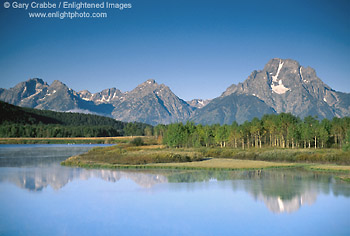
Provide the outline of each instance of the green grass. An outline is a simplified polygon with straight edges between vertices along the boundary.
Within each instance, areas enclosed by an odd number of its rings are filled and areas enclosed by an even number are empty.
[[[350,165],[350,151],[345,151],[338,149],[297,149],[265,148],[253,148],[242,150],[243,149],[223,148],[201,148],[199,149],[203,156],[208,156],[218,158],[231,158],[245,160],[256,160],[267,161],[280,162],[303,163],[318,163],[329,164]]]
[[[107,147],[98,147],[93,149],[86,153],[72,157],[63,162],[62,165],[95,168],[163,168],[186,169],[224,169],[228,170],[237,169],[253,169],[291,167],[304,167],[310,170],[321,171],[331,167],[335,171],[350,170],[350,166],[345,166],[333,165],[313,165],[310,163],[348,163],[349,158],[348,153],[334,149],[321,150],[287,149],[251,149],[247,150],[223,148],[183,148],[171,149],[161,145],[154,145],[152,140],[146,140],[146,146],[135,146],[130,143]]]
[[[213,158],[208,160],[188,162],[157,163],[143,164],[138,164],[134,165],[130,164],[120,164],[106,163],[96,162],[78,159],[73,156],[72,160],[68,160],[62,163],[62,165],[69,166],[74,166],[86,168],[96,168],[119,169],[171,169],[194,170],[254,170],[276,168],[280,168],[301,167],[297,164],[268,162],[244,160],[220,159]]]
[[[158,163],[187,162],[198,161],[203,159],[199,153],[195,152],[190,152],[171,150],[166,149],[160,145],[136,146],[128,144],[120,144],[116,146],[104,147],[99,147],[92,149],[88,152],[77,156],[72,157],[63,162],[64,165],[75,165],[83,163],[88,164],[99,164],[122,165],[142,165],[152,163]]]
[[[201,161],[185,163],[172,163],[156,164],[152,164],[152,167],[156,167],[160,166],[165,167],[183,169],[199,169],[220,170],[236,170],[240,169],[242,170],[255,169],[278,168],[296,167],[299,165],[292,163],[282,163],[274,162],[258,161],[246,160],[224,159],[213,158],[211,159]]]

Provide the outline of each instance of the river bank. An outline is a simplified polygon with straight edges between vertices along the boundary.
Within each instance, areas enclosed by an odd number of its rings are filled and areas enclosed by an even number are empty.
[[[61,163],[62,165],[89,168],[131,169],[195,169],[218,170],[239,170],[257,169],[280,168],[301,168],[312,171],[320,171],[335,172],[339,178],[346,180],[350,180],[350,165],[347,164],[350,158],[350,153],[335,149],[314,150],[294,149],[296,150],[284,149],[268,149],[270,148],[244,150],[240,149],[192,148],[186,148],[180,149],[168,148],[162,145],[155,145],[135,146],[125,143],[114,146],[99,148],[95,148],[86,153],[71,157]]]

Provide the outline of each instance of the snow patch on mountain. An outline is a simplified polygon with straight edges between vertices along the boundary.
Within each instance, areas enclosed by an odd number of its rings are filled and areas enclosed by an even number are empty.
[[[303,77],[302,71],[302,67],[300,65],[299,71],[302,81],[306,83],[309,83],[309,81],[305,80]]]
[[[187,103],[191,106],[195,108],[200,109],[206,106],[211,100],[209,99],[205,100],[201,99],[194,99],[190,101],[187,101]]]
[[[282,69],[284,62],[280,62],[282,61],[280,60],[277,72],[275,76],[272,76],[273,83],[274,82],[278,82],[278,76],[280,72],[281,68]]]
[[[53,90],[52,93],[48,93],[44,96],[47,97],[45,96],[50,96],[56,93],[56,90]]]
[[[272,91],[278,94],[283,94],[289,90],[289,88],[287,88],[283,85],[282,80],[278,80],[278,77],[283,66],[284,62],[283,62],[280,60],[276,75],[274,76],[272,76],[272,80],[271,87]],[[277,84],[277,85],[274,84],[278,83]]]
[[[275,86],[273,83],[271,85],[272,91],[278,94],[283,94],[287,92],[287,91],[291,89],[285,87],[282,82],[282,80],[279,80],[278,85]]]

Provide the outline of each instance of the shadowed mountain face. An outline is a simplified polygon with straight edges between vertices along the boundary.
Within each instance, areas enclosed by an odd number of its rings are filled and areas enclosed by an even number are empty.
[[[119,120],[128,122],[135,121],[156,125],[161,123],[166,124],[191,120],[196,123],[209,124],[219,123],[224,124],[230,124],[234,121],[242,123],[255,117],[261,117],[265,114],[286,112],[302,118],[309,115],[327,118],[350,116],[350,94],[334,91],[317,77],[315,70],[309,67],[303,67],[296,61],[288,59],[280,59],[276,58],[269,61],[261,71],[254,71],[244,82],[237,85],[232,85],[219,97],[212,100],[206,100],[196,99],[186,102],[178,97],[165,84],[158,84],[153,80],[149,80],[139,85],[133,90],[125,93],[115,88],[106,89],[100,92],[93,94],[86,90],[76,92],[57,80],[50,85],[40,79],[33,79],[17,84],[13,89],[0,89],[0,100],[16,105],[34,108],[61,111],[67,111],[98,114],[112,117]]]
[[[226,96],[217,98],[211,101],[208,105],[201,109],[196,110],[192,119],[197,123],[206,124],[230,124],[234,121],[237,121],[238,123],[242,123],[247,120],[250,120],[255,117],[260,117],[264,114],[272,114],[276,112],[274,110],[259,99],[253,96],[249,96],[242,94],[231,94]]]

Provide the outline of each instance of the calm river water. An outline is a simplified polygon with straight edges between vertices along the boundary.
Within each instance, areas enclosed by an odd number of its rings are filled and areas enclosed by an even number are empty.
[[[59,166],[60,162],[71,156],[89,150],[94,145],[0,145],[0,235],[216,235],[350,235],[350,184],[338,182],[331,175],[292,170],[236,171],[205,171],[141,170],[136,171],[114,170],[94,170]]]

